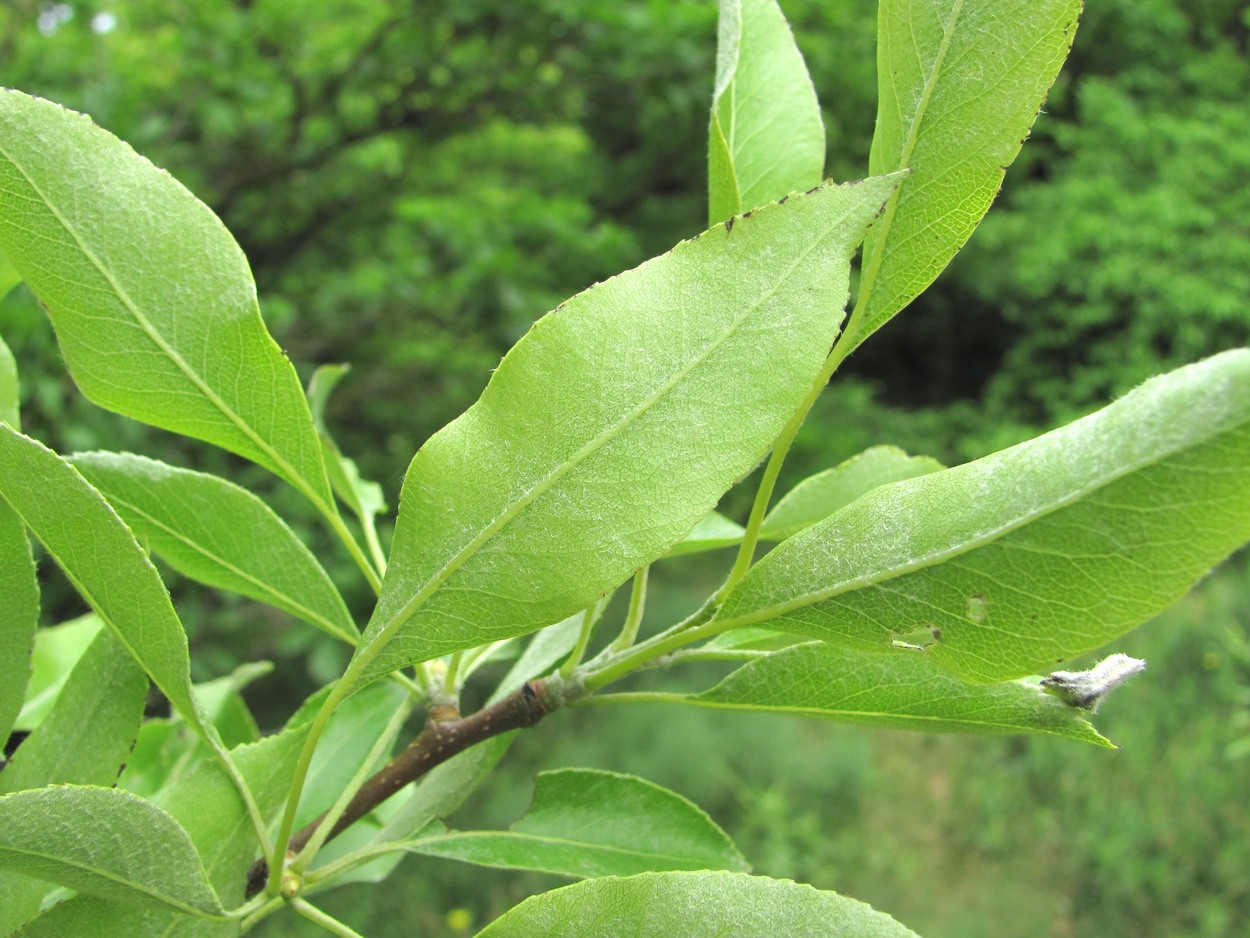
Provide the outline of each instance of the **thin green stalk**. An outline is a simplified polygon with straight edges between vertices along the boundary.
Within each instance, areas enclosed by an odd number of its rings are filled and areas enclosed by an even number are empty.
[[[645,566],[635,574],[631,591],[629,607],[621,633],[611,646],[612,651],[622,651],[632,646],[636,640],[645,608],[649,566]]]
[[[330,916],[306,901],[297,897],[291,900],[289,904],[299,914],[320,926],[327,931],[341,938],[364,938],[360,934],[345,924]]]
[[[457,651],[450,655],[444,677],[443,686],[443,692],[454,699],[457,694],[457,683],[458,675],[464,656],[464,651]]]
[[[320,891],[319,887],[330,887],[334,885],[334,880],[342,873],[360,864],[382,855],[407,850],[409,846],[421,838],[399,841],[388,841],[371,844],[344,855],[309,872],[304,880],[305,890],[310,893]]]
[[[684,694],[671,692],[621,692],[616,693],[597,695],[590,695],[571,702],[569,707],[588,707],[603,706],[621,703],[690,703],[688,696]]]
[[[323,818],[316,832],[292,862],[290,868],[297,873],[302,873],[320,850],[334,826],[358,790],[373,773],[376,764],[390,748],[412,710],[414,703],[410,698],[403,700],[355,774],[340,794],[333,805]]]
[[[758,488],[735,562],[729,577],[714,597],[718,604],[746,574],[752,563],[761,527],[781,469],[790,448],[801,426],[835,371],[853,347],[850,343],[839,340],[831,351],[803,402],[785,426],[775,443]]]
[[[244,803],[254,827],[263,852],[268,853],[272,848],[267,830],[267,826],[251,791],[242,775],[216,731],[210,724],[205,724],[203,737],[218,760],[222,765],[238,791]]]
[[[332,505],[327,505],[320,499],[313,499],[314,503],[346,548],[375,594],[381,593],[381,578],[340,515]]]
[[[580,663],[588,645],[595,622],[595,607],[593,604],[583,612],[583,619],[577,642],[569,657],[560,670],[560,676],[565,679],[569,678]]]
[[[286,901],[280,895],[266,898],[261,905],[240,922],[240,934],[245,934],[270,915],[284,906]]]
[[[684,646],[713,636],[725,630],[725,623],[714,620],[704,624],[680,630],[672,629],[646,642],[634,646],[622,655],[609,659],[599,669],[588,671],[583,680],[583,685],[587,691],[593,691],[622,677],[652,660],[674,651]]]
[[[365,512],[357,515],[360,522],[365,539],[367,548],[373,560],[374,567],[380,574],[384,575],[387,567],[387,559],[381,547],[376,531],[375,518],[371,513]]]

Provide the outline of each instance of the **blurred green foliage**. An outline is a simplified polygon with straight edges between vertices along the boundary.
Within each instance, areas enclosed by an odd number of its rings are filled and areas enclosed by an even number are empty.
[[[534,0],[520,5],[496,0],[10,0],[0,8],[0,82],[79,108],[179,178],[220,214],[251,259],[269,326],[306,376],[318,362],[347,361],[354,369],[330,404],[329,419],[347,452],[395,498],[405,465],[421,441],[473,402],[500,357],[533,320],[565,297],[697,233],[705,216],[705,142],[717,14],[712,0]],[[693,797],[725,824],[760,870],[861,896],[930,936],[1236,935],[1250,916],[1246,759],[1225,760],[1244,738],[1248,668],[1231,635],[1245,640],[1250,579],[1244,557],[1183,605],[1116,649],[1152,659],[1151,670],[1112,699],[1099,722],[1123,750],[1109,754],[1055,741],[912,737],[775,719],[645,710],[565,715],[526,739],[502,784],[473,808],[488,821],[515,817],[537,762],[611,766],[644,775]],[[1149,375],[1250,340],[1250,133],[1250,10],[1242,0],[1103,0],[1088,7],[1071,58],[988,220],[931,290],[853,356],[807,421],[785,475],[793,481],[879,442],[957,462],[1007,445],[1099,406]],[[0,329],[20,361],[25,425],[63,452],[105,446],[203,466],[264,489],[261,475],[224,456],[101,413],[71,390],[43,315],[21,288],[0,302]],[[834,177],[862,175],[876,111],[873,0],[783,0],[824,105]],[[464,867],[407,861],[411,876],[333,897],[371,934],[464,934],[539,884]],[[331,679],[340,654],[279,614],[172,580],[203,678],[227,673],[238,660],[303,656],[310,678]],[[304,675],[282,668],[258,685],[261,723],[279,720],[308,689]],[[288,492],[265,493],[310,538],[319,536]],[[66,619],[82,608],[53,586],[50,616]],[[299,934],[297,919],[264,933]],[[351,570],[330,552],[331,575]],[[408,912],[423,895],[434,912]]]

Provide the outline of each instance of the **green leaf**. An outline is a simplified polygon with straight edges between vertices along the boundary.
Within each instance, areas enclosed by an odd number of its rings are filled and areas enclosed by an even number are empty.
[[[148,682],[145,674],[111,633],[101,630],[74,666],[48,716],[29,734],[0,775],[0,794],[63,783],[112,785],[123,761],[127,759],[143,714]],[[49,885],[39,880],[11,874],[0,874],[0,934],[10,934],[16,927],[36,916]]]
[[[879,108],[870,158],[870,173],[880,174],[908,168],[912,172],[865,243],[860,292],[847,340],[857,345],[907,305],[933,281],[975,229],[992,202],[1070,48],[1082,4],[1081,0],[883,0],[879,7],[878,50]]]
[[[533,802],[525,816],[513,824],[508,832],[451,832],[411,841],[407,850],[495,867],[541,871],[583,878],[667,870],[723,869],[744,870],[748,866],[726,834],[704,812],[683,797],[637,777],[601,771],[567,769],[542,773],[537,778]]]
[[[351,368],[345,364],[320,365],[315,371],[309,384],[308,395],[312,416],[322,444],[326,467],[331,486],[340,499],[362,520],[385,512],[387,508],[382,488],[375,482],[362,479],[354,461],[342,454],[325,424],[324,411],[329,395]]]
[[[896,179],[877,179],[846,187],[829,186],[714,229],[631,271],[591,288],[540,320],[503,360],[478,403],[426,443],[407,471],[387,578],[354,667],[368,678],[446,653],[534,631],[584,609],[683,538],[731,486],[757,463],[799,404],[823,362],[846,294],[849,256]]]
[[[112,785],[129,753],[142,719],[148,686],[147,677],[124,646],[109,632],[101,630],[75,665],[48,716],[31,732],[0,775],[0,794],[57,784]]]
[[[26,700],[13,728],[28,731],[33,730],[49,713],[75,664],[81,657],[103,625],[95,613],[88,613],[78,618],[61,624],[37,629],[31,659],[31,676],[26,692]]]
[[[179,713],[196,727],[201,725],[191,690],[187,639],[161,578],[133,535],[105,500],[69,463],[38,442],[0,424],[0,492],[65,571],[72,584],[136,658]]]
[[[226,905],[232,907],[242,902],[247,872],[257,852],[255,833],[237,790],[220,764],[206,760],[184,781],[163,796],[162,807],[183,827],[201,858],[212,884]],[[21,932],[24,938],[60,938],[83,935],[101,938],[224,938],[239,935],[239,923],[211,921],[169,910],[110,901],[80,894],[52,908]],[[231,756],[250,787],[262,816],[274,817],[284,800],[308,727],[301,726],[231,750]]]
[[[541,676],[566,657],[576,644],[585,621],[585,610],[581,610],[563,620],[536,633],[522,654],[490,696],[488,703],[494,703],[520,688],[528,681]],[[591,629],[596,626],[615,594],[609,593],[594,604],[591,621]]]
[[[744,533],[744,528],[718,512],[713,511],[699,521],[689,534],[670,549],[667,556],[673,557],[687,554],[703,552],[737,544]]]
[[[805,479],[783,497],[764,519],[760,533],[761,539],[781,540],[824,518],[880,485],[915,477],[942,469],[943,465],[930,457],[912,457],[894,446],[877,446],[869,449],[832,468]]]
[[[6,343],[0,337],[0,420],[20,429],[19,394],[19,383],[16,362]],[[7,292],[0,283],[0,299]],[[0,266],[4,259],[0,256]],[[0,272],[0,280],[4,273]]]
[[[336,587],[311,552],[263,501],[246,490],[217,476],[177,468],[140,456],[99,452],[73,455],[67,459],[102,494],[146,546],[185,576],[217,588],[233,591],[279,608],[354,646],[360,635]]]
[[[1180,597],[1217,562],[1250,539],[1250,351],[1235,350],[1154,379],[1103,410],[1056,431],[966,465],[879,488],[781,544],[748,573],[727,598],[719,618],[725,628],[767,623],[768,627],[879,650],[920,628],[934,639],[924,653],[971,680],[992,682],[1047,670],[1055,663],[1099,646],[1148,619]]]
[[[318,440],[298,376],[261,322],[253,280],[242,252],[216,216],[181,185],[83,115],[16,91],[0,91],[0,247],[47,309],[75,381],[89,400],[132,418],[213,443],[268,467],[320,505],[333,507]]]
[[[908,652],[874,653],[836,647],[818,641],[789,648],[743,666],[710,690],[687,698],[685,702],[711,707],[752,710],[828,718],[883,727],[938,732],[1011,733],[1045,733],[1111,746],[1078,711],[1043,691],[1035,682],[976,684],[965,682],[923,655]]]
[[[716,75],[709,134],[709,226],[788,195],[820,184],[825,158],[825,137],[820,107],[804,61],[782,12],[774,0],[721,0]]]
[[[220,917],[225,913],[207,878],[188,835],[173,818],[153,804],[119,789],[66,786],[17,792],[0,798],[0,867],[105,898],[156,903],[207,917]]]
[[[35,566],[26,532],[20,519],[0,494],[0,741],[6,740],[23,705],[24,695],[31,673],[31,656],[40,609],[40,598]],[[0,338],[0,420],[14,427],[19,426],[19,401],[16,363],[7,345]],[[6,261],[0,254],[0,297],[5,293]]]
[[[527,899],[479,933],[479,938],[616,938],[621,935],[679,935],[683,938],[725,938],[729,936],[785,936],[789,938],[918,938],[913,932],[862,902],[793,882],[726,872],[669,872],[643,874],[625,878],[607,877],[574,884]]]

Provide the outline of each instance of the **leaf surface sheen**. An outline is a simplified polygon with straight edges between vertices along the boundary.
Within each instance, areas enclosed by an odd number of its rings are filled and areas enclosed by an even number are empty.
[[[1250,540],[1250,350],[1234,350],[1154,379],[1101,411],[1038,438],[965,465],[879,488],[783,543],[756,565],[727,598],[719,619],[728,627],[759,625],[874,650],[888,649],[895,638],[920,628],[935,632],[926,654],[970,680],[993,682],[1039,672],[1122,634],[1167,607],[1228,553]]]
[[[504,359],[478,402],[424,445],[407,472],[392,553],[378,604],[357,656],[367,658],[366,679],[449,652],[535,631],[587,607],[685,536],[729,487],[757,463],[808,390],[835,334],[847,292],[849,257],[897,179],[890,178],[822,189],[714,228],[664,255],[581,293],[539,321]]]
[[[60,786],[13,793],[0,798],[0,866],[94,895],[130,902],[148,902],[207,917],[220,917],[224,912],[185,831],[169,815],[151,803],[119,789],[78,786]]]
[[[333,504],[317,437],[297,375],[262,323],[252,275],[239,247],[215,215],[179,183],[83,115],[17,91],[0,91],[0,247],[47,310],[78,388],[95,403],[135,419],[215,444],[257,462],[332,510]]]
[[[216,588],[231,590],[281,609],[354,646],[359,633],[336,587],[315,557],[275,512],[251,492],[216,476],[170,466],[142,456],[97,452],[73,455],[67,460],[108,499],[123,520],[151,549],[182,574]]]
[[[1088,714],[1065,704],[1036,685],[1017,681],[993,684],[967,683],[918,652],[872,653],[814,642],[785,649],[743,666],[709,690],[686,699],[690,703],[719,708],[751,710],[827,718],[882,727],[937,732],[1004,733],[1046,733],[1109,746],[1084,717]]]
[[[879,7],[878,46],[878,112],[869,165],[872,175],[908,169],[912,172],[865,243],[863,276],[850,341],[857,345],[907,305],[931,283],[970,236],[993,201],[1071,47],[1083,0],[883,0]]]
[[[721,0],[718,33],[717,69],[709,133],[709,224],[714,224],[790,194],[816,186],[822,180],[825,158],[825,137],[821,111],[812,82],[788,24],[775,0]]]
[[[506,832],[451,832],[413,841],[408,850],[495,867],[543,871],[583,878],[677,869],[720,869],[745,870],[748,866],[726,834],[701,810],[681,796],[637,777],[602,771],[566,769],[539,774],[530,810]]]
[[[480,932],[478,938],[617,938],[624,935],[650,936],[669,935],[685,938],[726,938],[732,936],[785,936],[789,938],[918,938],[914,932],[862,902],[791,881],[720,871],[647,873],[628,877],[596,878],[530,897]]]

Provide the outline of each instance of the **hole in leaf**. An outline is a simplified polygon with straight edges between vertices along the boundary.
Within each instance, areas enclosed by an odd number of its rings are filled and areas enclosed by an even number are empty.
[[[927,623],[908,631],[893,634],[891,644],[895,647],[916,650],[922,650],[937,643],[941,638],[941,631],[936,626]]]

